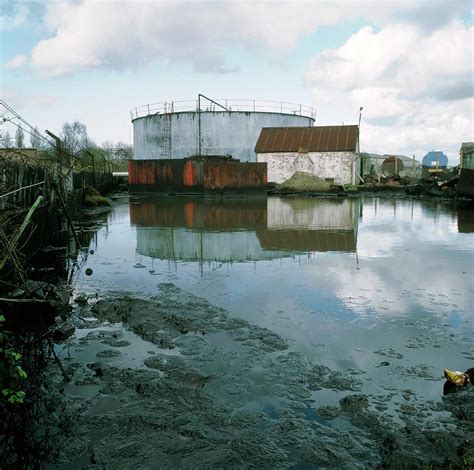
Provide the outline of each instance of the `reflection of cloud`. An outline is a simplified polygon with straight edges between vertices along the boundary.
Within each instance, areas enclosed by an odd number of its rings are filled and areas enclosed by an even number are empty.
[[[474,238],[457,234],[455,215],[447,213],[448,209],[426,212],[427,207],[413,202],[413,221],[411,214],[411,202],[399,203],[394,216],[392,202],[378,203],[376,217],[374,205],[364,204],[363,222],[360,227],[358,240],[359,270],[354,270],[353,260],[341,258],[329,266],[325,266],[326,274],[332,280],[335,294],[346,306],[360,316],[369,316],[373,314],[401,316],[415,313],[418,309],[443,315],[457,313],[462,317],[470,314],[474,298],[473,278],[474,272]]]

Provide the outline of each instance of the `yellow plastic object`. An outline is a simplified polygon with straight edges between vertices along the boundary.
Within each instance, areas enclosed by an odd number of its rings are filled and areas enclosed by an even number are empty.
[[[450,371],[446,369],[444,369],[444,374],[446,379],[450,382],[457,386],[461,386],[465,385],[468,380],[468,376],[464,373],[459,371]]]

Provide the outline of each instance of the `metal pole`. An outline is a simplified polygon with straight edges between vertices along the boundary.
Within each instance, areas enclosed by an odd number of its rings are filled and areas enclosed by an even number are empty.
[[[45,133],[52,138],[55,142],[56,165],[55,170],[55,181],[59,183],[61,176],[62,165],[61,158],[61,139],[54,134],[48,130],[45,130]]]
[[[198,94],[198,155],[201,156],[201,94]]]

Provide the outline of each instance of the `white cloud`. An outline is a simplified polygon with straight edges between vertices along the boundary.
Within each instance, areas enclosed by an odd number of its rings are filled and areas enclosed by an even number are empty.
[[[9,62],[5,63],[5,68],[9,70],[11,70],[19,68],[26,64],[28,60],[28,56],[21,54],[14,56]]]
[[[29,8],[23,3],[18,3],[13,5],[12,12],[6,12],[7,9],[4,10],[5,13],[0,16],[0,31],[9,31],[14,30],[20,28],[26,24],[28,18],[29,12]]]
[[[425,10],[433,9],[433,2],[437,5],[435,18],[429,15],[418,15],[414,21],[434,23],[458,13],[461,7],[465,9],[466,1],[450,3],[449,8],[440,0],[407,0],[396,2],[385,0],[370,2],[357,0],[299,1],[267,1],[253,2],[234,0],[208,1],[140,1],[132,0],[120,2],[102,0],[49,0],[44,22],[51,31],[52,36],[39,42],[31,53],[31,63],[35,69],[47,76],[60,76],[93,67],[125,68],[145,64],[155,59],[191,63],[197,71],[227,71],[236,67],[226,63],[229,47],[236,45],[251,49],[268,51],[276,55],[285,54],[298,43],[299,39],[315,31],[318,27],[337,24],[361,18],[376,22],[383,23],[393,16],[408,15],[421,8]]]
[[[364,27],[356,33],[339,49],[324,51],[310,61],[306,77],[307,83],[312,89],[319,115],[331,119],[339,119],[345,115],[353,118],[360,105],[364,106],[364,117],[361,129],[361,150],[376,152],[396,152],[410,155],[414,153],[420,158],[429,150],[435,148],[447,151],[455,163],[461,141],[472,140],[474,134],[473,113],[473,39],[474,28],[464,26],[461,22],[454,20],[440,28],[429,32],[412,24],[402,23],[389,25],[377,32],[370,27]],[[336,114],[330,107],[338,103]]]

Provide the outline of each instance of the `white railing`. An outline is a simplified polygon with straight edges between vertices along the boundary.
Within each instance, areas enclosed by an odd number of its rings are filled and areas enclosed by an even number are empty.
[[[249,112],[267,112],[298,115],[316,119],[316,110],[309,106],[293,103],[263,100],[216,99],[215,102],[211,102],[201,101],[201,112],[212,111]],[[199,100],[187,100],[185,101],[170,101],[147,104],[135,108],[130,111],[132,121],[133,120],[140,117],[156,114],[163,114],[188,111],[195,112],[199,111]],[[216,105],[216,102],[220,104],[220,106]]]

